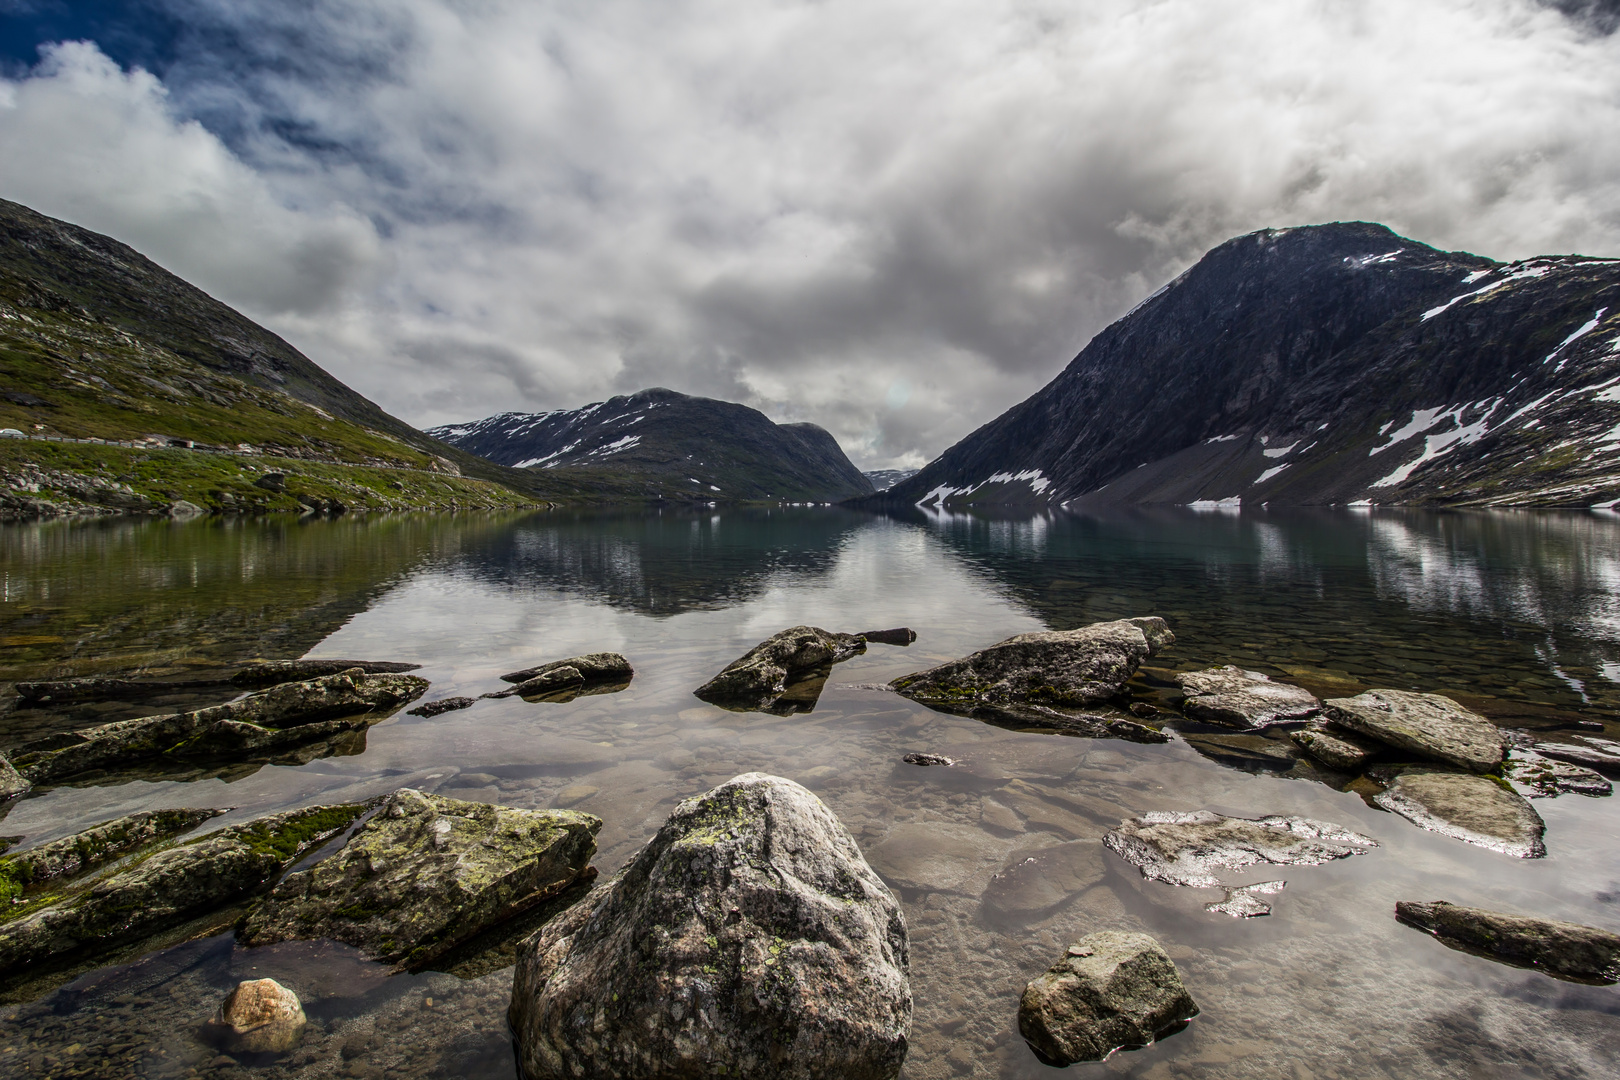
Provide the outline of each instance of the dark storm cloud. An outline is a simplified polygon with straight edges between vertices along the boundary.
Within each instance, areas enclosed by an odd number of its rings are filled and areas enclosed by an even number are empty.
[[[713,0],[522,2],[515,0],[140,0],[159,4],[177,26],[156,75],[119,68],[91,44],[63,46],[0,91],[0,193],[117,235],[272,325],[349,383],[418,424],[570,405],[654,385],[748,402],[780,419],[823,423],[863,466],[919,463],[1049,380],[1095,332],[1224,238],[1262,226],[1372,218],[1428,242],[1509,258],[1549,251],[1620,252],[1620,65],[1612,2],[1572,0],[1018,0],[826,0],[816,3]]]

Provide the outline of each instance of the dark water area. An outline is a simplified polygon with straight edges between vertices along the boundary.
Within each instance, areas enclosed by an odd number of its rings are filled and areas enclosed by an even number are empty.
[[[490,700],[430,719],[397,714],[345,744],[290,758],[83,780],[9,803],[0,831],[35,845],[133,810],[187,806],[234,807],[204,830],[295,806],[368,797],[403,786],[516,807],[572,806],[603,818],[596,865],[608,875],[653,834],[679,800],[750,770],[803,782],[843,820],[907,911],[916,1013],[905,1078],[1049,1076],[1015,1031],[1021,988],[1083,933],[1143,929],[1164,943],[1203,1012],[1183,1033],[1073,1073],[1150,1078],[1609,1077],[1620,1063],[1620,990],[1567,983],[1451,950],[1392,918],[1396,900],[1442,900],[1620,928],[1620,830],[1614,800],[1569,794],[1534,801],[1547,826],[1545,859],[1519,860],[1420,829],[1320,780],[1283,735],[1226,732],[1177,719],[1172,673],[1232,662],[1337,697],[1377,686],[1442,692],[1539,739],[1620,738],[1620,518],[1608,512],[1204,511],[1174,509],[1010,519],[957,515],[884,518],[830,509],[711,509],[693,512],[172,522],[56,522],[0,527],[0,681],[127,673],[196,685],[143,699],[13,709],[0,716],[0,748],[90,724],[218,702],[237,692],[209,683],[247,658],[344,657],[418,662],[435,698],[501,689],[500,673],[586,651],[622,651],[638,672],[627,690],[560,703]],[[0,1076],[514,1077],[505,1018],[511,970],[390,976],[332,942],[245,949],[212,926],[191,929],[0,1007]],[[1173,738],[1161,746],[1012,730],[940,713],[871,687],[1019,633],[1147,613],[1166,617],[1179,639],[1132,682],[1137,699],[1160,703]],[[1252,875],[1289,881],[1266,918],[1239,920],[1203,909],[1218,893],[1147,881],[1099,842],[1126,815],[1197,808],[1246,816],[1292,813],[1339,823],[1379,840],[1378,850],[1339,863]],[[879,645],[835,668],[812,711],[790,716],[725,712],[690,692],[761,639],[798,622],[849,632],[909,625],[919,636],[909,648]],[[276,1058],[233,1060],[196,1034],[237,980],[267,974],[297,990],[311,1021],[302,1047]],[[1008,904],[992,877],[1032,858],[1053,869],[1042,906]],[[950,769],[902,764],[910,751],[961,759]]]

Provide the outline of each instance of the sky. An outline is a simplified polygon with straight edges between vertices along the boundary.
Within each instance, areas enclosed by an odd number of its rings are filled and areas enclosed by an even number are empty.
[[[1620,0],[229,0],[0,0],[0,195],[122,240],[280,334],[355,389],[417,426],[568,407],[653,386],[744,402],[778,420],[819,422],[862,468],[917,467],[1046,383],[1101,329],[1223,240],[1258,228],[1369,219],[1436,246],[1508,259],[1548,253],[1620,254]]]

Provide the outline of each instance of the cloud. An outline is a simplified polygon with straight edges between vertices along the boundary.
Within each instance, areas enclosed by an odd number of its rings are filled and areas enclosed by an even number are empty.
[[[27,163],[0,164],[0,192],[122,237],[265,319],[336,374],[400,415],[424,425],[517,408],[558,408],[655,384],[749,402],[781,420],[813,420],[830,428],[863,467],[920,463],[1047,382],[1096,331],[1221,240],[1252,228],[1338,219],[1374,219],[1426,242],[1508,258],[1552,251],[1620,252],[1620,78],[1620,45],[1604,32],[1610,4],[1521,0],[1026,0],[564,1],[165,0],[187,28],[161,78],[119,71],[88,46],[65,46],[9,90],[0,140],[29,132]]]

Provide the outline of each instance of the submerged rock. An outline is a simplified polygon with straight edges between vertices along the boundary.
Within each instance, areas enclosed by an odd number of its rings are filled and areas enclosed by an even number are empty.
[[[987,914],[1021,922],[1053,910],[1101,881],[1107,872],[1101,845],[1096,840],[1081,840],[1056,845],[1022,855],[1012,864],[993,876],[981,897],[981,905]]]
[[[158,694],[207,688],[224,684],[226,680],[136,680],[112,677],[85,677],[74,679],[17,683],[15,688],[22,701],[31,705],[61,704],[77,701],[117,698],[122,699],[138,698]]]
[[[889,684],[897,691],[924,704],[947,711],[968,711],[980,704],[1009,706],[1036,704],[1085,707],[1117,696],[1143,660],[1175,640],[1164,620],[1153,616],[1098,623],[1072,631],[1046,631],[1018,635],[964,658],[921,672],[903,676]]]
[[[32,786],[30,782],[21,776],[5,754],[0,754],[0,802],[11,799],[27,792]]]
[[[1300,687],[1272,681],[1266,674],[1226,666],[1175,675],[1175,679],[1185,693],[1183,708],[1187,715],[1203,721],[1250,729],[1305,720],[1320,712],[1321,704],[1316,697]]]
[[[118,943],[145,937],[245,898],[268,884],[300,853],[347,827],[365,810],[363,803],[306,808],[275,815],[225,829],[146,857],[132,866],[90,883],[88,888],[41,896],[0,924],[0,972],[19,977],[28,966],[64,962]]]
[[[575,811],[513,809],[401,789],[388,796],[381,809],[350,837],[341,851],[282,880],[243,923],[237,941],[249,947],[289,940],[333,939],[358,947],[367,958],[414,969],[426,967],[456,944],[565,890],[586,873],[601,820]]]
[[[228,812],[224,809],[174,809],[139,812],[104,822],[77,834],[41,844],[22,852],[0,856],[0,903],[10,903],[27,888],[53,881],[70,879],[155,841],[181,834],[212,818]]]
[[[1394,747],[1480,773],[1493,771],[1504,758],[1504,733],[1485,718],[1441,695],[1391,690],[1371,690],[1353,697],[1327,700],[1323,710],[1335,724]]]
[[[299,660],[270,661],[246,666],[233,675],[229,681],[241,686],[263,686],[279,683],[309,680],[358,669],[365,674],[396,674],[417,670],[421,665],[411,663],[333,659],[303,659]]]
[[[1155,939],[1145,934],[1107,931],[1088,935],[1069,947],[1064,958],[1042,975],[1029,982],[1021,998],[1018,1017],[1020,1033],[1042,1061],[1056,1066],[1104,1059],[1117,1050],[1139,1048],[1181,1030],[1200,1011],[1186,990],[1174,964]]]
[[[1280,893],[1286,885],[1285,881],[1275,880],[1228,888],[1222,900],[1204,905],[1206,911],[1227,914],[1237,918],[1251,918],[1269,915],[1272,909],[1270,903],[1260,897]]]
[[[234,988],[209,1024],[206,1034],[211,1041],[234,1053],[280,1053],[292,1049],[300,1042],[307,1022],[300,1000],[294,992],[272,979],[245,980]]]
[[[1314,865],[1366,852],[1378,846],[1377,841],[1335,824],[1298,817],[1271,816],[1255,819],[1228,817],[1208,811],[1184,812],[1152,812],[1123,822],[1104,836],[1103,843],[1138,868],[1145,878],[1183,886],[1216,887],[1222,884],[1212,871],[1237,869],[1257,864]]]
[[[461,696],[440,699],[420,705],[415,708],[408,710],[407,715],[412,715],[432,718],[448,712],[468,708],[478,700],[470,697]]]
[[[1513,965],[1536,969],[1558,978],[1593,984],[1620,983],[1620,934],[1583,925],[1454,905],[1446,901],[1414,902],[1397,902],[1395,915],[1400,921],[1431,933],[1448,946]]]
[[[380,713],[391,711],[423,694],[429,685],[425,679],[407,675],[367,675],[353,671],[295,683],[284,683],[228,703],[186,713],[143,717],[52,736],[25,745],[15,752],[14,761],[24,778],[37,785],[93,770],[113,769],[156,757],[201,758],[267,752],[365,727]]]
[[[1291,740],[1313,758],[1329,768],[1347,772],[1359,771],[1368,762],[1388,749],[1384,744],[1332,726],[1294,731],[1290,735]]]
[[[1504,776],[1514,782],[1533,791],[1530,797],[1555,797],[1560,794],[1572,793],[1595,797],[1604,797],[1612,794],[1612,783],[1598,772],[1580,765],[1544,757],[1534,753],[1522,753],[1503,762]]]
[[[915,631],[908,628],[902,627],[886,630],[861,632],[858,636],[870,643],[877,643],[903,647],[908,646],[916,640],[917,636]]]
[[[789,683],[819,674],[831,665],[866,651],[866,641],[856,635],[833,633],[816,627],[801,625],[779,632],[758,645],[695,691],[694,695],[703,700],[729,707],[733,705],[750,708],[768,706],[789,689]]]
[[[1388,785],[1371,799],[1375,805],[1404,817],[1421,827],[1473,844],[1520,858],[1540,858],[1546,854],[1542,838],[1546,826],[1531,804],[1498,780],[1459,771],[1419,766],[1397,766],[1373,770],[1371,778]]]
[[[757,1080],[891,1080],[905,1058],[911,1010],[906,927],[899,906],[837,819],[809,791],[786,779],[751,772],[680,804],[654,838],[611,880],[521,946],[509,1014],[522,1071],[532,1080],[589,1076],[601,1080],[719,1076]]]
[[[502,681],[515,684],[528,683],[564,667],[573,668],[578,677],[577,681],[604,681],[629,682],[635,673],[628,660],[620,654],[607,652],[585,654],[516,671],[500,676]]]

